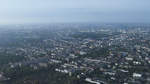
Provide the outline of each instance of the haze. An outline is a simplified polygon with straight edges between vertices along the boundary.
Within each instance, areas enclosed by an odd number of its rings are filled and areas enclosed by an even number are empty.
[[[0,0],[0,24],[21,23],[54,23],[63,22],[67,23],[74,22],[114,22],[114,23],[118,22],[139,23],[149,23],[150,21],[150,0]]]

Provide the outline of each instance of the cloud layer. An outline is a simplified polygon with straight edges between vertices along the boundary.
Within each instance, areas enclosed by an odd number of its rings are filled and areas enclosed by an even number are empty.
[[[150,1],[148,0],[0,0],[0,23],[42,23],[69,22],[140,22],[144,23],[146,22],[150,22],[150,4],[149,6]]]

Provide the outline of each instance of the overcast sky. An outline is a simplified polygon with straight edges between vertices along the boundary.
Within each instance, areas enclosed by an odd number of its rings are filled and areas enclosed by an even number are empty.
[[[7,23],[47,23],[66,22],[64,23],[73,22],[103,22],[123,22],[142,23],[150,23],[150,0],[0,0],[0,24]]]

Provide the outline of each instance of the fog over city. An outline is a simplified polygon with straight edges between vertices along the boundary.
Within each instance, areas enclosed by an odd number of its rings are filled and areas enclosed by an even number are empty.
[[[150,84],[150,0],[0,0],[0,84]]]
[[[116,22],[122,23],[126,22],[127,23],[149,23],[150,21],[150,4],[149,6],[150,1],[148,0],[0,0],[0,24],[7,24],[30,23],[62,23],[81,22],[96,22],[105,23],[109,22],[118,23]]]

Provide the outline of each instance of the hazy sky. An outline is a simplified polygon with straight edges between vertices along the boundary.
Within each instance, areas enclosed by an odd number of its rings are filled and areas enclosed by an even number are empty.
[[[0,24],[7,23],[46,23],[65,22],[126,22],[143,23],[147,22],[150,23],[150,0],[0,0]]]

